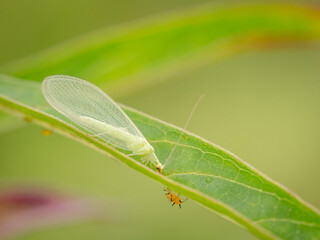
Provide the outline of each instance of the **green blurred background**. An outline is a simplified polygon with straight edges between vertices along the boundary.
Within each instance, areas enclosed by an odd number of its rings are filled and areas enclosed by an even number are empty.
[[[162,82],[118,98],[115,100],[178,126],[183,126],[194,103],[203,92],[206,96],[193,116],[188,130],[229,150],[270,177],[287,187],[316,207],[320,206],[319,180],[320,158],[319,150],[320,136],[320,80],[320,45],[295,45],[283,48],[272,48],[243,52],[221,61],[215,62],[190,73],[170,79],[170,83]],[[120,214],[115,221],[110,223],[92,222],[81,225],[58,227],[36,231],[16,239],[185,239],[256,239],[246,230],[232,223],[189,200],[183,206],[183,210],[171,206],[164,195],[163,187],[124,165],[106,157],[78,143],[57,134],[47,137],[41,136],[41,127],[23,123],[23,127],[0,135],[0,153],[1,158],[0,177],[1,185],[29,183],[61,189],[72,194],[105,200],[107,204],[111,204],[113,214]],[[189,0],[158,0],[154,1],[140,0],[132,1],[124,0],[112,1],[94,0],[88,1],[0,0],[0,65],[15,60],[80,35],[103,27],[110,26],[185,7],[190,7],[209,1]]]

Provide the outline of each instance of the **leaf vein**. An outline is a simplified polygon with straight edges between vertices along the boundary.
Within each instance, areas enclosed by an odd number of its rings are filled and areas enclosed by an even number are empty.
[[[320,224],[308,222],[301,221],[289,219],[283,218],[263,218],[265,219],[260,219],[253,222],[258,223],[259,223],[271,221],[282,222],[286,222],[299,225],[304,225],[312,227],[320,227]]]
[[[281,201],[285,201],[297,206],[298,206],[296,203],[288,199],[281,197],[275,193],[270,192],[250,186],[240,182],[220,176],[214,176],[216,175],[202,173],[196,172],[188,172],[182,173],[182,172],[180,173],[175,173],[167,175],[169,177],[180,175],[197,175],[209,177],[212,177],[220,179],[234,183],[245,187],[258,192],[274,196],[275,197],[279,200]]]

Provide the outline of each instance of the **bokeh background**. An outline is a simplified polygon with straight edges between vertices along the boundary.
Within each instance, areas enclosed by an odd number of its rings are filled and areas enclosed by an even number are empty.
[[[320,207],[319,176],[320,162],[319,146],[320,140],[320,64],[320,43],[284,45],[245,51],[212,63],[193,71],[124,95],[117,97],[117,101],[179,126],[183,126],[194,103],[202,93],[206,95],[193,117],[188,130],[231,151],[267,175],[295,192],[305,200],[316,207]],[[114,221],[94,221],[73,225],[59,226],[32,231],[16,238],[21,240],[36,239],[199,239],[255,239],[248,231],[189,200],[183,206],[182,210],[171,206],[164,195],[162,186],[122,164],[78,143],[57,134],[47,137],[41,136],[41,128],[35,125],[25,123],[21,122],[21,127],[2,132],[0,136],[0,186],[35,185],[61,190],[74,195],[103,200],[110,208],[110,212],[116,217]],[[128,0],[106,1],[100,0],[80,1],[0,0],[0,65],[29,55],[72,38],[104,27],[117,25],[142,18],[208,2],[203,0],[158,0],[154,1],[140,0],[132,1]],[[312,1],[315,7],[319,2]]]

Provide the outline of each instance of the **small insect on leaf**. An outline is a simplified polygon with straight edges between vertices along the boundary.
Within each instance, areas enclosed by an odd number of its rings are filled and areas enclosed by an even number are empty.
[[[51,131],[47,129],[43,129],[42,131],[42,135],[47,136],[48,136],[52,135],[52,131]]]
[[[147,164],[150,162],[155,165],[158,172],[162,171],[163,167],[154,152],[153,148],[127,115],[121,109],[109,96],[96,86],[91,83],[78,78],[61,75],[56,75],[45,78],[42,84],[42,91],[48,103],[55,109],[69,119],[81,130],[95,137],[109,145],[117,147],[124,150],[131,151],[130,156],[136,155],[141,156],[141,160]]]
[[[164,191],[166,192],[165,194],[170,201],[172,202],[172,206],[176,205],[174,204],[179,205],[179,206],[181,210],[181,204],[187,200],[186,198],[183,202],[180,197],[180,196],[175,194],[175,193],[172,192],[172,190],[166,187],[165,187]]]

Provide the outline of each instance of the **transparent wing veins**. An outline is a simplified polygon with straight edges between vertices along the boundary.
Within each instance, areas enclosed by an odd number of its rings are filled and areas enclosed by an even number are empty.
[[[46,99],[52,107],[82,128],[94,135],[106,143],[114,145],[122,149],[129,150],[127,141],[133,141],[136,139],[145,139],[143,135],[130,119],[110,97],[100,89],[94,85],[86,81],[76,78],[67,76],[58,75],[47,77],[43,82],[42,87],[43,93]],[[118,131],[123,131],[124,136],[131,136],[126,140],[124,137],[120,138],[115,134],[110,134],[110,132],[115,132]],[[83,117],[88,117],[85,122]],[[90,118],[97,121],[97,122],[90,120]],[[104,133],[103,128],[107,128]]]

